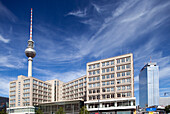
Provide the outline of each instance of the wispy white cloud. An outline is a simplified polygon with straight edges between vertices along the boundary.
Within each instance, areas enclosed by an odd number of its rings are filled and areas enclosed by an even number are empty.
[[[6,17],[4,18],[12,21],[12,22],[16,22],[17,18],[9,9],[0,2],[0,15],[2,18]]]
[[[9,39],[5,39],[1,34],[0,37],[0,41],[4,42],[5,43],[9,43],[10,40]]]
[[[49,70],[43,69],[35,68],[33,69],[40,73],[44,75],[41,76],[41,79],[46,80],[58,79],[64,82],[67,82],[80,77],[85,75],[86,73],[86,71],[84,70],[78,70],[65,72],[61,73],[55,72]]]
[[[9,95],[9,82],[17,79],[15,78],[6,76],[2,76],[1,74],[0,79],[1,84],[0,89],[0,94],[1,96],[5,96]]]
[[[26,59],[22,59],[11,55],[4,56],[6,55],[2,56],[4,55],[0,55],[0,59],[1,57],[0,62],[0,67],[7,68],[12,68],[17,69],[24,68],[25,65],[23,64],[26,63],[27,60]]]
[[[86,17],[87,15],[87,9],[85,8],[84,10],[80,10],[80,9],[76,11],[69,12],[67,15],[71,15],[79,17],[83,18],[81,17]]]

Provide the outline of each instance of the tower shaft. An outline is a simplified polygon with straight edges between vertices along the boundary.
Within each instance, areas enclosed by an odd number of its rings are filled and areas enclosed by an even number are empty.
[[[32,77],[32,58],[30,56],[28,59],[28,77]]]

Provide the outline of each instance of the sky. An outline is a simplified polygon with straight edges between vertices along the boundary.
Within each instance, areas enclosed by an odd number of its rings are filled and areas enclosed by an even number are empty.
[[[35,0],[0,0],[0,77],[0,96],[9,96],[9,81],[16,80],[18,75],[22,75],[27,76],[27,58],[24,52],[27,46],[27,42],[29,38],[30,16],[30,9],[33,8],[33,39],[35,43],[36,56],[33,60],[33,77],[44,80],[58,79],[62,81],[67,82],[87,74],[86,73],[86,63],[107,58],[129,53],[133,53],[134,59],[134,79],[135,95],[138,105],[139,93],[139,77],[140,69],[149,61],[155,62],[159,65],[160,83],[160,96],[163,96],[164,92],[170,92],[170,15],[170,0]]]

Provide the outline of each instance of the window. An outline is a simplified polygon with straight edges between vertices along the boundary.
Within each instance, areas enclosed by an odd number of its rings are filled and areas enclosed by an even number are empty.
[[[103,74],[102,79],[105,79],[105,75],[104,76]]]
[[[125,62],[125,58],[123,58],[122,61],[122,63]]]
[[[92,100],[92,97],[90,95],[89,100]]]
[[[130,90],[131,89],[130,86],[127,86],[127,90]]]
[[[107,85],[110,85],[110,83],[111,82],[107,81]]]
[[[126,72],[126,75],[129,76],[130,74],[130,72]]]
[[[90,67],[89,65],[89,69],[92,69],[91,65]]]
[[[120,70],[120,66],[117,66],[117,70]]]
[[[105,95],[102,95],[102,98],[105,99]]]
[[[93,86],[94,88],[96,84],[93,84]]]
[[[127,93],[128,98],[130,95],[131,97],[131,93]]]
[[[109,68],[105,69],[108,71],[106,72],[109,72]]]
[[[114,91],[114,88],[112,86],[111,91]]]
[[[97,74],[101,73],[99,72],[101,71],[97,70]]]
[[[122,90],[125,90],[125,86],[122,86]]]
[[[93,93],[96,93],[95,89],[94,91],[93,89]]]
[[[100,93],[100,91],[101,90],[97,89],[97,93]]]
[[[106,66],[109,66],[109,62],[106,62]]]
[[[117,80],[117,84],[120,84],[121,82],[121,80]]]
[[[130,64],[126,65],[127,70],[129,67],[130,69]]]
[[[110,95],[107,95],[107,98],[110,98]]]
[[[114,94],[111,94],[111,98],[114,98]]]
[[[105,73],[105,69],[102,69],[102,73]]]
[[[122,97],[126,97],[126,94],[124,93],[122,93]]]
[[[110,77],[110,75],[107,75],[107,79],[111,78]]]
[[[117,97],[121,97],[121,94],[119,93],[118,92]]]
[[[122,79],[122,83],[125,83],[125,79]]]
[[[100,64],[97,64],[97,68],[101,67],[100,66]]]
[[[111,61],[111,65],[114,65],[114,61]]]
[[[111,81],[111,85],[115,84],[114,83],[114,81]]]
[[[89,88],[93,87],[92,86],[92,84],[89,84]]]
[[[118,91],[122,89],[121,88],[120,86],[118,87],[117,88]]]
[[[104,88],[103,87],[102,92],[106,92],[106,89]]]
[[[92,72],[89,72],[89,75],[92,75]]]
[[[120,59],[119,60],[118,58],[117,63],[120,63]]]
[[[102,82],[102,86],[105,86],[105,82]]]
[[[123,64],[122,69],[125,69],[125,66]]]
[[[111,71],[114,71],[114,67],[113,68],[112,66]]]
[[[95,65],[93,65],[93,70],[95,67]]]
[[[100,80],[100,77],[98,75],[97,80]]]
[[[101,86],[100,85],[100,83],[97,83],[97,87]]]
[[[122,72],[122,76],[125,76],[125,72]]]
[[[128,77],[127,82],[130,82],[130,78],[129,79]]]
[[[114,74],[111,74],[111,78],[114,78]]]
[[[89,78],[89,81],[92,81],[92,78]]]
[[[93,75],[95,75],[95,71],[93,71]]]
[[[95,77],[93,77],[93,81],[95,81]]]
[[[107,88],[107,92],[110,92],[110,88]]]
[[[117,73],[117,77],[120,77],[120,73]]]
[[[105,66],[105,62],[104,63],[103,61],[102,66]]]
[[[128,57],[127,59],[126,57],[126,62],[130,62],[130,57]]]

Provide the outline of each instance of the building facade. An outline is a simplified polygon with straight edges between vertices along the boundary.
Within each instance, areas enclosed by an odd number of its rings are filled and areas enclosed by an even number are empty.
[[[85,103],[88,110],[95,113],[99,112],[103,112],[103,111],[110,114],[115,112],[115,110],[119,110],[123,109],[132,112],[130,111],[135,109],[135,100],[136,100],[134,96],[134,78],[133,59],[133,55],[131,54],[125,54],[127,55],[123,55],[106,59],[101,60],[87,63],[87,97],[86,95],[87,100]]]
[[[159,68],[156,63],[147,63],[141,70],[139,76],[139,104],[141,108],[145,107],[156,106],[154,105],[158,106],[159,104]]]

